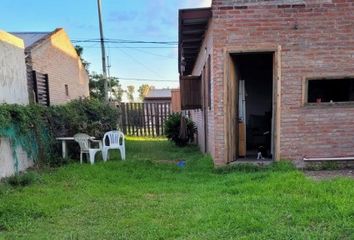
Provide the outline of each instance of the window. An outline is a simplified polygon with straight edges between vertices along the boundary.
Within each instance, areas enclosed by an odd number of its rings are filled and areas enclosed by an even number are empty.
[[[181,76],[180,78],[180,82],[181,102],[182,110],[199,109],[201,108],[202,91],[201,86],[201,76]]]
[[[354,101],[354,78],[345,78],[343,79],[338,78],[334,79],[320,79],[308,80],[308,88],[307,101],[308,103],[335,102],[347,102]]]
[[[65,84],[65,92],[66,96],[69,96],[69,91],[68,84]]]

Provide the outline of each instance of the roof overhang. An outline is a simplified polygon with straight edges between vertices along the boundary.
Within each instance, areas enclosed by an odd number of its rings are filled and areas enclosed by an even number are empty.
[[[212,15],[211,8],[197,8],[193,9],[183,9],[179,10],[179,60],[178,58],[179,66],[179,73],[183,76],[190,75],[192,72],[200,50],[203,41],[206,33],[209,21]]]

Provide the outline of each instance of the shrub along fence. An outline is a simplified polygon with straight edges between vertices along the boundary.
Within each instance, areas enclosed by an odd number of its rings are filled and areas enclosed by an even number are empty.
[[[122,129],[124,133],[128,135],[141,136],[152,136],[152,137],[164,135],[164,128],[166,120],[171,112],[171,104],[168,102],[164,103],[121,103],[122,121]]]
[[[119,119],[119,110],[97,100],[84,99],[82,100],[76,100],[64,105],[45,107],[38,104],[33,104],[26,106],[13,104],[15,105],[4,104],[0,105],[0,137],[9,139],[13,155],[15,172],[18,172],[18,160],[16,148],[20,147],[27,153],[28,157],[39,164],[53,165],[61,164],[60,151],[60,146],[54,137],[63,136],[72,136],[78,132],[82,132],[96,137],[101,138],[105,132],[117,128]],[[78,149],[78,146],[72,146]],[[78,151],[70,151],[74,153]]]

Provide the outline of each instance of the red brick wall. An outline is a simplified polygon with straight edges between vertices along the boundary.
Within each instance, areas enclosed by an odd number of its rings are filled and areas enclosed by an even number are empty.
[[[89,95],[88,75],[82,64],[80,59],[77,55],[75,50],[69,38],[64,30],[59,30],[50,37],[50,39],[35,47],[31,51],[31,58],[33,69],[42,73],[48,74],[49,80],[49,84],[50,100],[51,104],[60,104],[82,97],[88,97]],[[65,89],[65,84],[67,84],[69,89],[69,96],[66,96]]]
[[[195,110],[191,111],[191,115],[194,122],[195,120],[198,130],[198,143],[200,147],[201,151],[207,150],[213,157],[215,153],[214,136],[215,138],[214,125],[214,116],[215,116],[213,108],[215,102],[211,101],[211,109],[207,108],[208,125],[207,128],[207,138],[208,140],[206,149],[205,145],[204,111],[200,110]],[[192,73],[192,75],[198,76],[202,74],[203,68],[207,66],[207,60],[209,55],[212,55],[213,48],[212,27],[212,19],[209,24],[209,29],[206,33],[205,38],[200,49],[203,49],[200,52]],[[213,86],[210,93],[213,98],[214,91]],[[203,80],[205,81],[203,84],[208,85],[206,76]],[[211,78],[211,83],[213,83],[213,78]],[[206,100],[209,96],[205,96]]]
[[[301,160],[304,156],[311,157],[354,156],[354,105],[328,106],[304,106],[303,101],[304,91],[303,87],[304,79],[309,77],[354,76],[354,0],[318,0],[296,1],[300,4],[289,4],[290,0],[276,1],[261,1],[257,4],[248,5],[238,0],[213,0],[213,17],[210,38],[212,38],[212,74],[213,100],[212,109],[214,118],[211,124],[215,137],[209,139],[209,145],[215,146],[212,154],[217,165],[224,164],[226,160],[224,156],[224,108],[223,104],[224,94],[224,48],[255,49],[270,46],[281,46],[281,107],[280,154],[282,159]]]

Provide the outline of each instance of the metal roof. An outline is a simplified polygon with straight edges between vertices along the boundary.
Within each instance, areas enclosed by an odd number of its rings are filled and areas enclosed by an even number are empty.
[[[12,34],[22,39],[24,39],[23,40],[25,44],[25,48],[29,47],[38,41],[46,37],[53,32],[13,32],[10,34]]]
[[[181,75],[190,75],[192,72],[200,50],[203,41],[206,33],[209,21],[212,15],[211,8],[196,8],[194,9],[181,9],[179,12],[179,71]]]
[[[171,98],[171,89],[150,89],[146,96],[145,95],[144,99],[154,99],[159,98],[157,99],[164,98]]]

